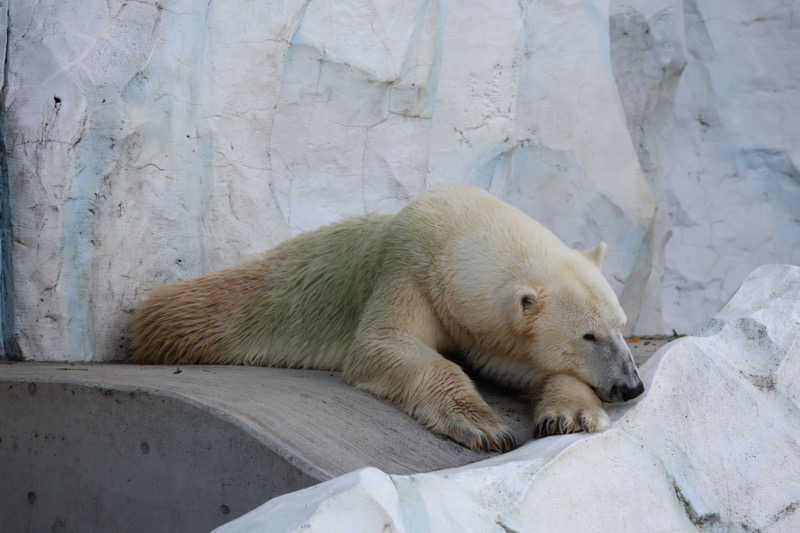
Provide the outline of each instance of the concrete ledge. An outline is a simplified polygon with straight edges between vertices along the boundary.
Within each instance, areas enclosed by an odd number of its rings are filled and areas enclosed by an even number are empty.
[[[86,365],[17,363],[0,365],[0,480],[0,531],[59,529],[133,531],[206,531],[251,509],[265,500],[369,465],[397,474],[422,472],[466,464],[487,457],[429,432],[394,407],[346,385],[336,373],[249,367],[173,367],[112,364]],[[525,401],[484,389],[487,400],[508,420],[521,442],[530,437],[530,415]]]

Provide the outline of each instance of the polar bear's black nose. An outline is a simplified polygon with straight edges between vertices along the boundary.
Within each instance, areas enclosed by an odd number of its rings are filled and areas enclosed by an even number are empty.
[[[625,401],[635,398],[642,394],[644,390],[644,384],[638,379],[638,384],[634,387],[630,387],[626,385],[613,385],[611,392],[611,397]]]

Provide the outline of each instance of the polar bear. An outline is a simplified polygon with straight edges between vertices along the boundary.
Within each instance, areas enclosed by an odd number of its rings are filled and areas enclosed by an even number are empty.
[[[441,354],[458,351],[467,367],[502,385],[534,394],[535,436],[604,430],[610,423],[601,401],[629,400],[641,394],[643,387],[630,351],[621,333],[627,318],[600,269],[606,247],[603,243],[585,253],[571,249],[536,221],[478,188],[460,184],[429,190],[397,214],[354,217],[290,239],[246,264],[152,290],[136,311],[133,328],[133,360],[142,363],[198,363],[258,365],[343,371],[345,381],[378,397],[389,400],[425,426],[474,450],[506,451],[516,446],[510,430],[484,401],[463,369]]]

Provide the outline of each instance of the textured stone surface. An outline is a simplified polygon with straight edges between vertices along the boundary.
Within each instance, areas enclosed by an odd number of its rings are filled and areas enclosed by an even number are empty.
[[[408,476],[387,475],[376,469],[360,470],[308,489],[278,497],[247,514],[219,528],[218,532],[305,531],[394,531],[398,532],[569,531],[797,531],[800,526],[800,415],[797,382],[800,354],[800,266],[768,265],[753,271],[733,298],[699,336],[682,338],[663,347],[641,369],[648,386],[646,395],[632,407],[619,407],[612,411],[613,428],[598,435],[567,435],[536,440],[514,451],[464,467]]]
[[[3,52],[2,135],[5,147],[0,186],[8,182],[14,196],[1,206],[13,219],[13,243],[3,214],[2,279],[14,286],[0,304],[5,352],[16,334],[24,357],[74,360],[123,358],[130,312],[146,288],[230,265],[299,232],[355,213],[395,211],[427,187],[456,180],[478,184],[542,221],[573,247],[590,247],[603,238],[610,246],[605,270],[630,318],[630,331],[640,334],[687,332],[720,307],[752,267],[763,262],[800,262],[800,174],[797,169],[800,128],[796,120],[800,73],[793,55],[800,44],[800,21],[793,3],[695,0],[546,0],[534,2],[294,0],[203,2],[187,0],[131,1],[6,0],[0,4]]]

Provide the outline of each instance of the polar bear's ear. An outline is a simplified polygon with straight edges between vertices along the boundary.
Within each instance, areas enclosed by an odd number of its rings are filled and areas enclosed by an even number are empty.
[[[592,262],[599,268],[601,268],[603,263],[604,258],[607,246],[606,247],[606,243],[601,241],[598,245],[591,249],[587,250],[583,252],[584,256]]]
[[[540,287],[529,287],[521,287],[516,291],[515,298],[515,307],[520,315],[524,317],[532,318],[538,315],[544,307],[544,290]]]

